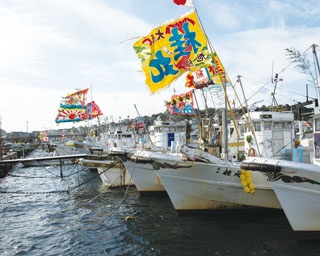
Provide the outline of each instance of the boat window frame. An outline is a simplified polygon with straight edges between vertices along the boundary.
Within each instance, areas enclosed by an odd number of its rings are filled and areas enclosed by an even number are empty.
[[[315,122],[314,126],[315,132],[320,132],[320,117],[319,119],[315,119],[314,122]]]
[[[263,126],[265,131],[266,130],[271,130],[272,128],[272,121],[264,121]]]
[[[262,131],[262,122],[260,121],[254,121],[254,127],[255,131]]]

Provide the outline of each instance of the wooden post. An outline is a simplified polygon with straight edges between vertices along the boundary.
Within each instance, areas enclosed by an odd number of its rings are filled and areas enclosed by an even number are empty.
[[[60,165],[60,176],[62,180],[63,178],[63,174],[62,163],[62,159],[59,159]]]

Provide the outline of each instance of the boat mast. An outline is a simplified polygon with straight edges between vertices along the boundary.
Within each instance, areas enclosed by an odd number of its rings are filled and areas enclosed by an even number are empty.
[[[318,72],[318,73],[320,77],[320,68],[318,59],[316,49],[317,46],[318,48],[318,45],[314,44],[311,45],[315,64],[315,66]],[[317,95],[319,101],[319,96],[320,94],[319,89],[320,91],[319,85],[317,72],[315,72],[315,77],[316,75],[315,80],[316,80],[315,82],[315,86],[317,90]]]
[[[228,140],[228,135],[227,137],[228,132],[227,125],[228,127],[227,114],[227,110],[229,106],[230,111],[232,108],[230,102],[228,98],[226,87],[227,79],[227,75],[225,71],[223,73],[219,72],[220,79],[222,82],[222,87],[224,91],[225,104],[224,109],[222,115],[223,119],[222,128],[222,141],[223,141],[222,158],[225,160],[229,159],[228,158],[228,152],[227,148]],[[202,29],[207,39],[208,45],[212,53],[216,52],[213,47],[202,24],[202,22],[197,12],[196,8],[195,7],[195,11]],[[236,131],[239,137],[239,133],[237,125],[234,118],[233,113],[231,113],[235,128]],[[225,70],[224,68],[223,66],[223,70]]]
[[[248,116],[246,115],[244,115],[246,119],[246,121],[248,125],[249,130],[253,135],[255,141],[257,144],[257,140],[255,132],[252,125],[253,124],[249,109],[248,104],[244,91],[242,83],[240,76],[239,74],[237,80],[239,83],[241,88],[245,103],[247,111]],[[259,157],[261,154],[259,148],[260,147],[257,147],[258,155]]]

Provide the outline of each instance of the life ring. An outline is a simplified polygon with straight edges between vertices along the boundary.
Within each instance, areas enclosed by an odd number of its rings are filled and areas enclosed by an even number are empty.
[[[264,142],[264,147],[267,148],[267,149],[272,147],[272,143],[271,139],[266,139]]]
[[[247,156],[248,155],[249,157],[253,157],[256,156],[256,152],[254,148],[252,147],[251,146],[248,150]]]
[[[108,143],[105,145],[108,147],[110,147],[110,144]]]

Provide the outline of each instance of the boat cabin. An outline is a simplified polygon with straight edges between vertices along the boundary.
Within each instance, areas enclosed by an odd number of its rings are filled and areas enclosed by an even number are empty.
[[[109,149],[111,147],[120,148],[131,148],[135,147],[137,143],[136,140],[135,132],[124,129],[116,129],[107,133],[103,133],[103,135],[102,136],[104,140],[106,145]]]
[[[291,160],[295,146],[295,132],[293,123],[294,121],[294,114],[291,112],[253,112],[246,113],[251,127],[247,126],[244,134],[245,150],[246,156],[259,156],[269,158],[274,158]]]
[[[187,124],[185,121],[181,121],[177,122],[173,121],[166,121],[156,120],[153,125],[149,127],[149,130],[150,138],[153,144],[158,147],[165,149],[163,150],[168,150],[170,149],[175,151],[175,148],[179,146],[180,145],[186,144]]]

